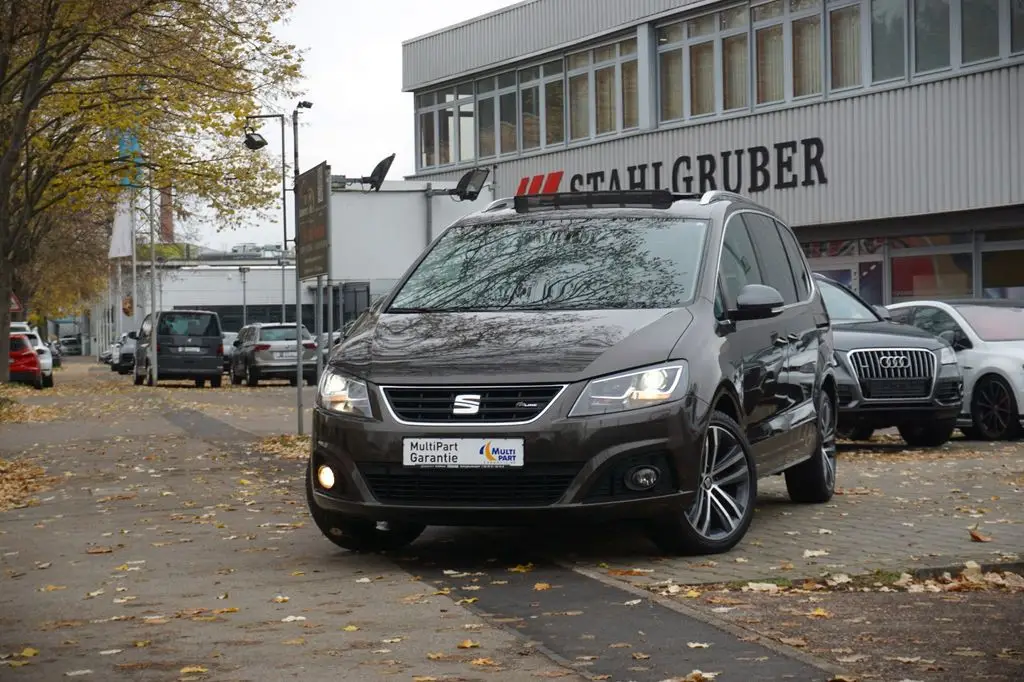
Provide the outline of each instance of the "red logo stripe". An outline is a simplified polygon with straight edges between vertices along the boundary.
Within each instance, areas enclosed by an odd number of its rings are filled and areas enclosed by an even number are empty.
[[[533,195],[538,194],[540,190],[545,177],[545,175],[541,174],[533,177],[529,185],[528,194]]]
[[[564,174],[564,171],[556,171],[547,175],[547,178],[540,193],[547,194],[556,193],[559,188],[561,180]]]
[[[525,194],[526,192],[529,181],[529,177],[525,177],[521,179],[516,192],[516,196],[520,196]]]

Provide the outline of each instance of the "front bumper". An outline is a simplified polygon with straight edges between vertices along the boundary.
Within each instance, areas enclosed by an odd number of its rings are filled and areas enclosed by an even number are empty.
[[[863,426],[878,429],[925,421],[955,419],[960,415],[964,390],[962,376],[957,365],[939,365],[937,375],[928,395],[920,398],[884,397],[871,397],[865,390],[864,384],[856,378],[843,361],[836,368],[836,375],[840,426]],[[898,396],[900,391],[894,390],[890,395]]]
[[[209,378],[221,377],[222,373],[223,361],[222,356],[202,358],[188,358],[159,356],[157,366],[158,378],[161,380]]]
[[[325,463],[335,471],[336,484],[328,493],[314,479],[313,498],[316,506],[354,516],[381,521],[402,521],[436,525],[526,525],[556,520],[647,519],[678,512],[692,504],[697,486],[701,440],[695,427],[695,400],[690,399],[662,406],[605,416],[568,419],[565,415],[582,386],[571,395],[571,389],[537,421],[523,425],[492,427],[409,426],[397,422],[384,409],[381,420],[359,420],[340,417],[317,408],[314,412],[312,462],[313,472]],[[505,468],[426,468],[402,466],[403,438],[522,438],[524,442],[524,466]],[[662,472],[657,484],[650,491],[634,492],[624,486],[625,472],[641,464],[652,464]]]
[[[254,363],[251,368],[262,378],[276,378],[289,379],[295,377],[297,372],[297,366],[294,362],[289,364],[267,363]],[[315,359],[312,361],[304,361],[302,371],[305,378],[315,377],[317,364]]]

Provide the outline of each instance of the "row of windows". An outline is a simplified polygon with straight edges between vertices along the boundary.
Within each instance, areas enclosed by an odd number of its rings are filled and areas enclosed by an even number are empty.
[[[823,96],[825,92],[854,92],[869,86],[903,82],[1024,56],[1024,0],[773,0],[742,4],[655,27],[651,55],[640,54],[635,36],[526,67],[416,95],[419,168],[465,163],[609,136],[641,127],[640,77],[647,73],[656,74],[657,88],[649,95],[658,121],[667,124],[800,102]]]

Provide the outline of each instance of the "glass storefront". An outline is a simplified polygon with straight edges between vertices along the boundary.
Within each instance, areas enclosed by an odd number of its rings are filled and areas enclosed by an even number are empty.
[[[802,245],[812,269],[849,287],[870,303],[882,305],[910,299],[934,298],[943,299],[980,297],[991,298],[1024,298],[1024,227],[998,230],[807,242]]]

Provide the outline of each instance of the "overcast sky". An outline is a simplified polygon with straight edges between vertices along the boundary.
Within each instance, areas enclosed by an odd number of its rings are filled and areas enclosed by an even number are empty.
[[[376,162],[394,151],[397,155],[388,179],[398,180],[414,171],[414,120],[412,94],[401,92],[401,42],[515,3],[511,0],[385,0],[362,2],[355,0],[298,0],[296,10],[289,22],[278,29],[279,36],[305,50],[305,79],[300,88],[315,106],[300,115],[300,170],[305,170],[325,160],[332,166],[332,173],[350,175],[369,174]],[[198,241],[215,248],[225,248],[240,242],[281,243],[280,208],[272,212],[276,222],[262,221],[245,230],[202,234]],[[280,154],[279,122],[271,120],[260,130],[270,144],[261,153]],[[290,119],[286,141],[290,166],[292,145]],[[280,109],[290,117],[295,102],[286,102]],[[289,202],[289,238],[293,235]]]

